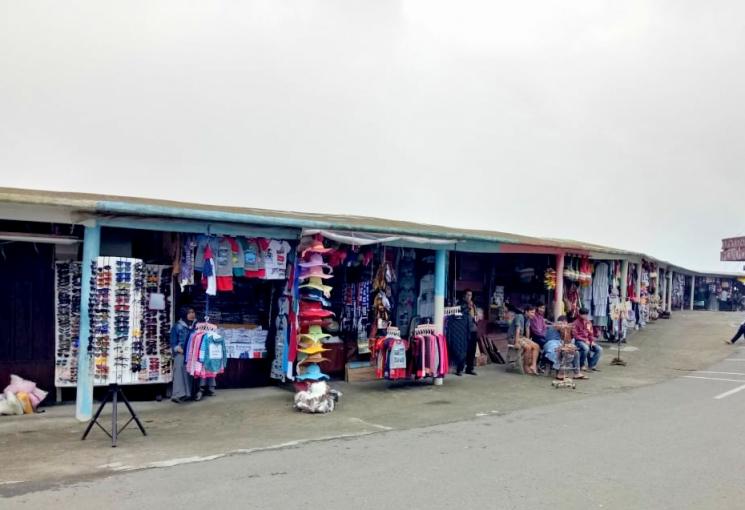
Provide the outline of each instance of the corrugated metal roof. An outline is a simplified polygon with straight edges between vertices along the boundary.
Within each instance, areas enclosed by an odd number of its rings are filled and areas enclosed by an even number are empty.
[[[361,216],[309,213],[214,205],[125,196],[9,188],[0,188],[0,202],[21,204],[54,206],[80,213],[99,214],[132,214],[137,211],[144,215],[163,217],[178,217],[186,214],[190,217],[211,220],[220,217],[224,221],[250,222],[260,221],[266,224],[280,223],[284,226],[303,228],[318,228],[355,230],[466,241],[480,241],[555,248],[577,253],[591,252],[650,260],[696,275],[713,275],[689,270],[645,254],[596,244],[563,239],[533,237],[504,232],[459,228]],[[729,276],[742,276],[742,274],[733,274]]]

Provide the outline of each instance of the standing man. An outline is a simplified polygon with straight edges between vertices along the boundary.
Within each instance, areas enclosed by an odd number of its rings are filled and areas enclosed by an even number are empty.
[[[597,366],[602,356],[602,347],[596,344],[597,339],[594,334],[592,322],[589,319],[589,310],[585,308],[581,308],[579,312],[579,317],[573,324],[572,333],[576,344],[580,351],[580,368],[585,368],[585,362],[591,371],[598,371]]]
[[[465,366],[465,370],[467,374],[475,376],[478,374],[474,370],[477,342],[478,338],[477,315],[477,309],[473,299],[473,292],[469,289],[465,289],[462,307],[463,313],[467,318],[468,322],[468,339]],[[458,366],[458,372],[462,371],[463,367]]]

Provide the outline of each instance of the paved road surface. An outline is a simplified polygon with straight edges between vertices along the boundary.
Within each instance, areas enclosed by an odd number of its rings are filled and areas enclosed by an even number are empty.
[[[299,507],[309,509],[451,508],[660,509],[745,509],[745,447],[740,430],[745,418],[745,353],[737,349],[730,358],[703,371],[633,391],[526,410],[501,416],[497,414],[445,425],[383,433],[370,436],[319,442],[291,448],[228,457],[208,462],[135,472],[51,490],[29,493],[3,500],[2,508],[140,509],[161,507],[270,509]]]

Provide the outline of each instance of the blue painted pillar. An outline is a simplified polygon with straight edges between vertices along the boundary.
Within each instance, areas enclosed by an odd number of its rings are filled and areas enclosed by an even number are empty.
[[[434,303],[434,324],[438,333],[442,333],[444,326],[444,306],[446,287],[447,263],[447,252],[444,250],[437,250],[435,262],[435,280]]]
[[[100,238],[101,228],[99,224],[92,226],[86,226],[84,234],[80,311],[80,329],[78,355],[78,371],[76,401],[76,418],[80,421],[89,421],[92,416],[93,394],[93,375],[90,369],[90,357],[88,351],[90,331],[90,325],[89,305],[91,298],[91,290],[90,283],[93,275],[92,266],[100,254]]]

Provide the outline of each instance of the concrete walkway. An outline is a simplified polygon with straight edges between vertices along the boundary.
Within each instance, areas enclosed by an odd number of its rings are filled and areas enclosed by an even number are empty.
[[[124,432],[116,449],[110,448],[108,439],[100,430],[94,430],[86,442],[79,441],[85,425],[73,419],[74,406],[58,406],[38,415],[18,417],[0,417],[0,458],[4,459],[4,469],[0,470],[0,494],[18,494],[60,484],[134,470],[177,465],[337,438],[362,436],[390,430],[399,430],[473,419],[480,416],[501,415],[548,404],[559,404],[653,384],[709,366],[723,359],[733,351],[720,340],[730,336],[741,317],[733,313],[677,312],[671,320],[659,321],[633,336],[622,354],[629,364],[626,368],[608,366],[616,350],[607,344],[601,372],[592,374],[589,381],[580,381],[577,391],[553,390],[549,378],[506,374],[502,366],[490,365],[479,369],[480,376],[448,377],[442,387],[427,385],[391,385],[384,381],[352,385],[334,383],[344,394],[342,405],[332,415],[312,416],[293,412],[291,404],[292,392],[277,388],[220,391],[218,396],[198,403],[177,405],[167,401],[135,404],[149,434],[143,438],[135,427]]]

